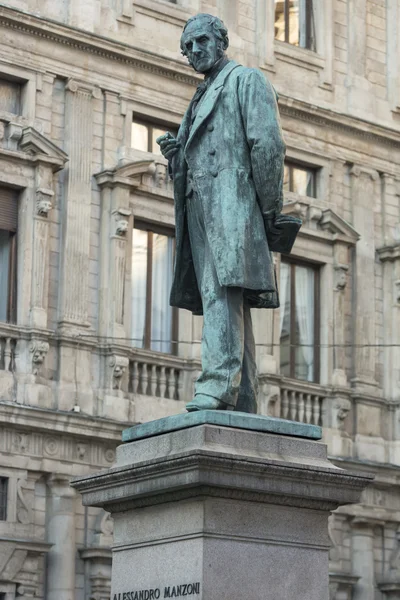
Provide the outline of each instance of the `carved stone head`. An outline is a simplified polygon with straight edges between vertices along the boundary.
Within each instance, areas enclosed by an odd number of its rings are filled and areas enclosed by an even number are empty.
[[[347,279],[348,265],[338,264],[334,267],[335,269],[335,289],[339,291],[343,291],[346,287],[347,283]]]
[[[32,366],[33,374],[37,375],[45,359],[47,353],[49,349],[49,343],[42,341],[33,341],[31,345],[30,351],[32,354]]]
[[[47,216],[52,208],[52,202],[53,192],[50,190],[37,190],[36,195],[36,211],[39,216]]]
[[[125,219],[121,218],[117,220],[116,225],[116,234],[121,236],[125,236],[125,235],[128,230],[129,223],[127,219]]]

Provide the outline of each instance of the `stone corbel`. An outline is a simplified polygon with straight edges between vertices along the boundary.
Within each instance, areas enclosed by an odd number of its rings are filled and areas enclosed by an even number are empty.
[[[341,432],[341,435],[348,436],[344,428],[346,418],[351,409],[352,405],[350,399],[344,396],[335,395],[331,397],[326,398],[323,407],[323,423],[324,427],[332,428]]]
[[[335,275],[335,291],[343,292],[347,285],[347,275],[350,267],[346,264],[337,263],[334,265]]]
[[[120,208],[113,212],[115,223],[115,230],[112,234],[124,238],[125,238],[129,227],[129,218],[131,215],[131,210]]]
[[[54,195],[54,191],[50,189],[38,188],[36,191],[36,215],[38,216],[47,218],[48,214],[53,207],[52,202]]]
[[[38,375],[43,365],[46,355],[49,350],[49,345],[47,342],[40,340],[33,340],[30,347],[30,351],[32,355],[32,372],[34,376]]]
[[[81,559],[89,564],[90,582],[90,591],[89,600],[109,600],[111,596],[111,566],[112,562],[111,549],[98,547],[90,547],[79,550],[79,552]]]
[[[310,206],[309,208],[308,215],[309,224],[310,228],[315,230],[318,229],[318,225],[320,220],[321,220],[323,212],[319,207],[314,206]]]
[[[109,363],[112,370],[112,377],[111,375],[112,383],[112,389],[117,390],[121,390],[122,380],[125,373],[129,365],[129,358],[120,356],[114,354],[111,358]]]
[[[6,129],[6,137],[9,150],[17,150],[20,139],[21,140],[23,133],[23,126],[20,124],[10,122]]]
[[[353,596],[353,589],[359,578],[348,574],[331,572],[329,574],[329,600],[352,600]]]

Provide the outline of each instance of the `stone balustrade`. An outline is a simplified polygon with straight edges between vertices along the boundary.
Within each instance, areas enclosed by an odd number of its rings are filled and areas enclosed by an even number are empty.
[[[164,354],[159,354],[139,350],[135,350],[129,361],[129,392],[136,394],[141,394],[159,398],[164,398],[174,400],[189,401],[193,393],[194,382],[200,369],[200,364],[196,361],[185,359]]]
[[[303,389],[297,383],[283,383],[281,387],[281,397],[280,416],[282,418],[309,424],[322,425],[322,405],[324,397],[322,390],[315,391],[310,389]]]
[[[304,381],[284,378],[278,376],[260,375],[260,401],[264,406],[264,411],[273,416],[304,423],[318,425],[320,426],[325,425],[323,417],[325,408],[325,401],[331,396],[331,392],[330,388]]]
[[[0,371],[15,372],[15,353],[18,336],[17,334],[6,331],[2,331],[3,328],[1,328],[0,333]]]

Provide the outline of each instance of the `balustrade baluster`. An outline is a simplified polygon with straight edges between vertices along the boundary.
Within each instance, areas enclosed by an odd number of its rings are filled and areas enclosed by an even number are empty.
[[[305,422],[304,420],[305,408],[304,395],[301,391],[298,396],[298,420],[303,423]]]
[[[4,353],[4,361],[5,365],[4,368],[7,372],[11,370],[12,360],[12,355],[11,338],[6,338]]]
[[[290,398],[289,402],[290,404],[290,420],[296,421],[297,415],[297,403],[296,392],[292,390],[289,397]]]
[[[162,366],[160,372],[159,384],[160,392],[160,397],[165,399],[166,395],[166,385],[167,381],[166,374],[166,370],[165,366]]]
[[[133,362],[132,373],[131,384],[133,393],[136,394],[138,390],[139,382],[139,372],[138,363],[139,362],[135,361]]]
[[[148,393],[148,382],[149,378],[148,371],[148,367],[147,363],[142,363],[141,368],[141,393],[145,395]]]
[[[315,395],[313,397],[313,404],[312,419],[312,423],[316,425],[320,424],[319,423],[320,412],[319,397]]]
[[[289,404],[288,391],[287,389],[283,389],[282,399],[281,406],[281,414],[282,418],[287,419],[288,419],[289,411]]]
[[[157,393],[157,366],[152,364],[151,369],[151,374],[150,383],[151,395],[156,397]]]
[[[173,399],[175,399],[175,390],[176,386],[175,377],[175,369],[171,367],[168,371],[167,380],[167,390],[168,398]]]
[[[183,369],[180,369],[178,372],[178,379],[177,398],[178,400],[182,400],[183,399],[184,387],[184,373]]]
[[[309,424],[310,422],[311,424],[312,414],[312,405],[311,394],[307,394],[306,399],[305,418],[305,422]]]

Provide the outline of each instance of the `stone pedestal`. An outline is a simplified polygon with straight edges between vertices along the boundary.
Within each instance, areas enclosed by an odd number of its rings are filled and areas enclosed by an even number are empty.
[[[112,600],[148,600],[188,596],[197,600],[329,600],[328,565],[328,515],[339,505],[358,501],[360,493],[372,477],[346,472],[327,462],[325,445],[315,440],[322,435],[319,427],[241,413],[203,411],[198,413],[176,416],[134,427],[124,433],[125,443],[118,448],[116,466],[108,471],[76,479],[73,484],[82,494],[84,504],[102,507],[111,513],[115,523],[112,574]]]

